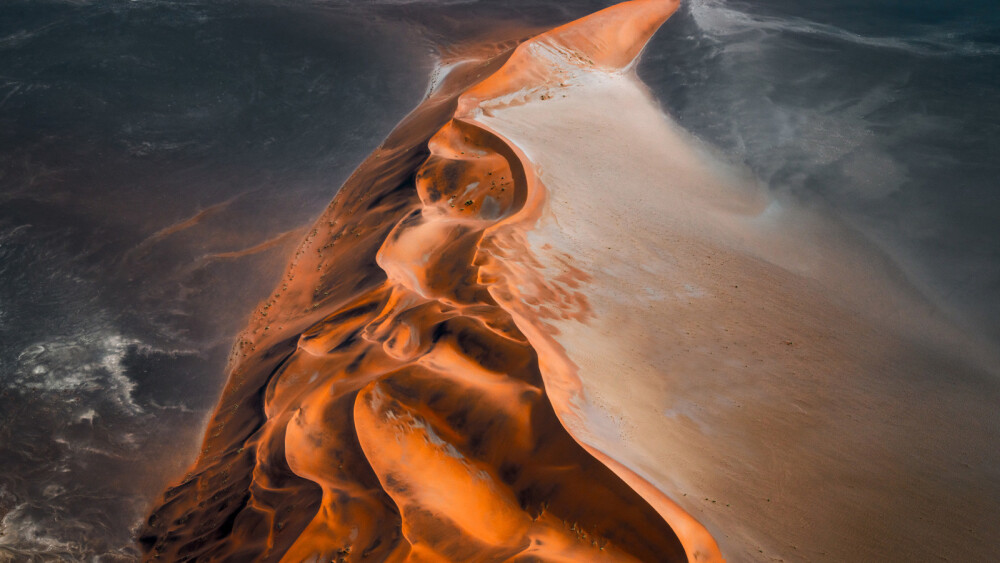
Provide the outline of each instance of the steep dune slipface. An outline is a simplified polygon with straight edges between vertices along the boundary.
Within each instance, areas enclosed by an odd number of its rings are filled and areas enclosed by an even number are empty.
[[[717,548],[704,530],[651,485],[590,446],[583,446],[567,431],[543,377],[544,365],[566,361],[549,343],[542,352],[528,334],[545,328],[510,303],[522,282],[552,289],[541,295],[556,316],[586,322],[591,315],[586,295],[576,289],[588,276],[574,269],[551,280],[529,254],[513,256],[544,209],[547,194],[523,151],[478,119],[480,102],[557,80],[547,57],[556,50],[609,73],[630,64],[652,32],[677,8],[672,2],[637,1],[620,5],[521,44],[513,53],[456,64],[439,87],[354,174],[299,248],[278,290],[259,310],[235,349],[231,377],[206,436],[201,458],[183,482],[165,493],[141,537],[149,560],[386,561],[632,561],[719,560]]]

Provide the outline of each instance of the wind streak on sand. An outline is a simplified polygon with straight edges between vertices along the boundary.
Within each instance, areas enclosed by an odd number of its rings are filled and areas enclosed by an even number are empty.
[[[580,286],[587,277],[576,269],[548,280],[524,243],[524,236],[548,204],[545,189],[522,150],[478,119],[485,105],[528,103],[532,89],[554,86],[566,64],[582,72],[615,73],[630,65],[649,37],[676,8],[677,3],[643,0],[625,3],[538,36],[503,54],[456,64],[438,87],[355,172],[299,248],[279,288],[258,310],[234,349],[230,378],[194,468],[181,483],[165,492],[140,538],[149,560],[200,559],[286,561],[632,560],[719,560],[717,548],[705,530],[651,485],[608,456],[574,439],[560,420],[570,405],[552,402],[542,366],[568,361],[540,358],[530,335],[548,331],[547,316],[586,322],[590,313]],[[531,317],[505,306],[526,283],[545,299]]]

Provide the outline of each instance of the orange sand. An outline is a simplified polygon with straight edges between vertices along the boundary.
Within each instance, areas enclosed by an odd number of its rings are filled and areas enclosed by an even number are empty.
[[[517,286],[521,273],[506,268],[499,247],[519,238],[541,212],[546,193],[524,153],[473,117],[479,102],[559,79],[535,51],[568,53],[578,61],[608,71],[629,66],[650,35],[676,8],[676,3],[642,0],[622,4],[528,40],[512,52],[458,63],[431,94],[357,170],[300,246],[278,289],[260,308],[234,349],[230,379],[207,432],[201,456],[184,481],[166,492],[140,537],[148,560],[377,561],[638,561],[721,560],[716,546],[705,530],[654,487],[607,456],[577,442],[560,421],[539,367],[544,361],[494,292]],[[584,280],[572,272],[559,278],[549,300],[557,315],[587,320],[587,300],[575,287]]]

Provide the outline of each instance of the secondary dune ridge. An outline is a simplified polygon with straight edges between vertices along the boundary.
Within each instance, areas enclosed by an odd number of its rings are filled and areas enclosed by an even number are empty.
[[[580,286],[588,276],[575,269],[549,279],[532,261],[524,236],[544,211],[546,192],[528,158],[515,145],[477,119],[483,106],[559,80],[553,60],[598,73],[617,72],[629,66],[649,37],[676,8],[676,2],[628,2],[538,36],[489,58],[454,62],[437,88],[351,177],[297,251],[280,287],[260,308],[234,350],[230,380],[208,429],[199,461],[180,485],[169,489],[151,515],[140,539],[149,560],[197,559],[286,561],[423,560],[719,560],[718,550],[708,533],[648,482],[589,445],[578,443],[559,419],[570,411],[550,397],[541,366],[547,362],[567,366],[571,361],[540,358],[528,333],[551,331],[550,318],[588,320],[591,311]],[[504,307],[526,283],[545,294],[530,315]]]

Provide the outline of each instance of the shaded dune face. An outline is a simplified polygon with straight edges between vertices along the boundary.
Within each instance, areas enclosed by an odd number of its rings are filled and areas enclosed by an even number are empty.
[[[696,545],[684,538],[698,526],[657,491],[635,487],[568,434],[547,393],[538,353],[504,305],[520,284],[529,283],[552,301],[544,314],[587,321],[587,299],[575,289],[582,280],[572,273],[550,281],[533,268],[521,240],[545,204],[545,191],[520,149],[471,117],[481,100],[498,97],[530,81],[549,80],[544,65],[531,63],[535,44],[573,52],[578,58],[620,67],[631,63],[650,34],[677,8],[670,2],[639,1],[623,4],[543,35],[493,57],[457,63],[439,86],[353,175],[298,249],[278,289],[259,309],[234,349],[230,379],[206,434],[201,456],[187,478],[164,494],[139,537],[148,560],[305,561],[665,561],[718,558],[717,549],[701,528]],[[684,522],[682,535],[671,525],[678,517]]]

